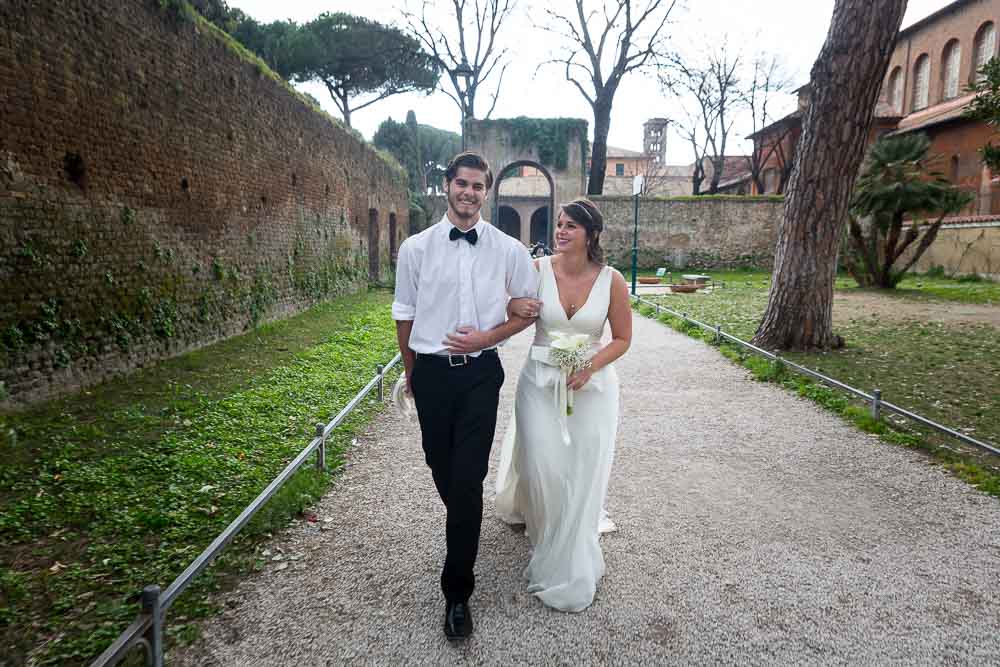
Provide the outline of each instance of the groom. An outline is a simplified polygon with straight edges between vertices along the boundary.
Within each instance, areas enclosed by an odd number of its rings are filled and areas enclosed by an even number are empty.
[[[494,181],[488,164],[479,154],[464,152],[453,158],[444,174],[448,211],[438,223],[404,241],[398,252],[395,294],[392,311],[409,388],[414,398],[422,434],[422,446],[438,492],[446,508],[446,536],[447,552],[441,577],[446,606],[444,630],[449,641],[470,637],[473,627],[468,601],[475,585],[474,566],[478,550],[483,507],[483,486],[496,424],[499,392],[505,376],[495,347],[504,340],[527,327],[532,321],[506,315],[508,298],[535,297],[538,277],[526,248],[518,241],[481,219],[480,212]]]

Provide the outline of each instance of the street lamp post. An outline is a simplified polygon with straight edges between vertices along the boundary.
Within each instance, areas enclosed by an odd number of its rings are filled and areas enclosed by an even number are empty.
[[[476,74],[463,56],[462,62],[455,67],[451,72],[457,90],[459,78],[464,80],[465,86],[467,92],[469,80]],[[463,107],[461,123],[462,151],[466,151],[466,134],[465,129],[466,111]],[[461,92],[458,99],[463,99]]]
[[[637,293],[637,270],[638,248],[638,221],[639,199],[642,192],[644,179],[642,175],[636,175],[633,180],[633,186],[632,193],[634,197],[634,228],[632,252],[632,259],[631,290],[634,297]]]

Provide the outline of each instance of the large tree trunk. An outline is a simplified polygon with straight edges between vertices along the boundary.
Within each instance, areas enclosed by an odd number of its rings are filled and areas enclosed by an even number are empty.
[[[610,126],[611,103],[599,98],[593,108],[594,114],[594,139],[592,147],[591,163],[587,191],[588,195],[602,195],[605,178],[607,150],[607,138]]]
[[[865,150],[874,107],[906,5],[906,0],[837,0],[826,41],[812,70],[810,94],[784,207],[775,253],[772,286],[766,311],[753,342],[767,349],[825,349],[842,345],[842,340],[832,332],[832,305],[838,253],[853,184]]]

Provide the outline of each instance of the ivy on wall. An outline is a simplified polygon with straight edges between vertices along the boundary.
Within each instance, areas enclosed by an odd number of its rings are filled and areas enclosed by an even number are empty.
[[[587,157],[589,143],[587,137],[588,124],[585,120],[569,118],[532,118],[523,116],[517,118],[497,120],[496,123],[509,132],[515,149],[536,149],[540,164],[562,170],[567,168],[569,161],[569,147],[574,142],[579,142],[582,157]]]
[[[214,256],[206,263],[187,264],[179,250],[152,239],[145,254],[130,272],[118,264],[118,276],[109,269],[116,262],[97,237],[76,239],[68,256],[57,253],[57,247],[35,239],[23,241],[9,259],[37,285],[53,282],[68,269],[67,262],[84,258],[92,247],[100,250],[87,271],[102,278],[86,299],[51,298],[37,306],[0,316],[0,370],[9,373],[46,350],[54,368],[64,368],[82,360],[99,358],[110,352],[108,343],[124,354],[151,344],[186,344],[224,334],[234,325],[250,329],[275,316],[275,306],[284,302],[315,303],[365,285],[368,279],[367,254],[355,251],[349,235],[335,233],[336,227],[344,227],[347,221],[317,220],[317,240],[309,243],[301,232],[288,250],[284,276],[274,272],[266,259],[254,266]],[[120,219],[128,225],[136,224],[136,211],[124,206]],[[251,233],[246,242],[252,246],[256,241]]]

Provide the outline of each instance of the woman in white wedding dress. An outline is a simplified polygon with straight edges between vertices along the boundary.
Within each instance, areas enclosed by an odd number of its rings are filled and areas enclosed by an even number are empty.
[[[615,529],[603,512],[618,425],[619,383],[612,362],[625,353],[631,342],[631,311],[626,283],[620,273],[605,264],[599,242],[604,220],[591,201],[580,198],[562,207],[555,230],[556,255],[535,260],[540,274],[539,303],[528,303],[514,313],[526,317],[537,316],[534,341],[518,382],[513,418],[502,449],[496,501],[498,515],[510,524],[522,524],[534,548],[525,573],[529,591],[550,607],[564,611],[581,611],[590,606],[605,568],[598,533]],[[567,376],[549,358],[550,345],[559,334],[587,334],[591,350],[587,367]],[[611,339],[606,345],[601,343],[606,323],[610,323]],[[566,415],[567,390],[572,391],[572,414]]]

